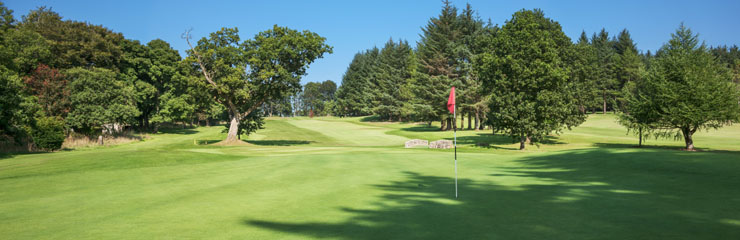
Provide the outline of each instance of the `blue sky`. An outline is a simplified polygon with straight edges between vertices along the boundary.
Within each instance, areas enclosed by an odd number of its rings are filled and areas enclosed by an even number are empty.
[[[310,68],[302,82],[330,80],[340,83],[342,75],[355,53],[374,46],[381,46],[390,38],[407,40],[414,45],[419,38],[420,28],[426,24],[430,17],[438,15],[442,4],[439,0],[417,1],[394,0],[354,1],[195,1],[98,1],[13,0],[5,2],[18,18],[39,6],[48,6],[67,19],[84,21],[105,26],[117,32],[123,33],[126,38],[139,40],[145,43],[156,38],[163,39],[182,52],[187,46],[179,35],[187,29],[193,28],[193,36],[198,39],[223,27],[239,27],[241,37],[245,39],[276,24],[296,29],[313,31],[327,38],[327,42],[334,47],[334,53],[316,61]],[[639,49],[643,51],[657,49],[669,39],[671,33],[683,22],[695,32],[709,45],[740,45],[740,13],[740,1],[523,1],[452,1],[459,9],[469,2],[483,19],[491,19],[494,24],[502,25],[516,11],[522,9],[540,8],[549,17],[559,22],[568,36],[576,39],[584,29],[589,35],[604,28],[614,35],[624,28],[629,30]]]

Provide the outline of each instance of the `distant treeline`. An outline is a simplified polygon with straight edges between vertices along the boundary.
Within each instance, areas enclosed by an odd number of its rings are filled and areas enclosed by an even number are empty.
[[[145,44],[136,40],[132,40],[103,26],[72,20],[67,20],[49,8],[43,7],[30,11],[19,20],[13,17],[12,11],[0,3],[0,146],[27,145],[40,149],[58,149],[69,134],[84,135],[94,138],[102,134],[119,134],[128,129],[144,132],[156,132],[162,126],[208,125],[229,120],[231,115],[219,94],[205,79],[195,57],[184,58],[165,41],[157,38]],[[291,103],[286,110],[275,107],[281,102],[270,98],[282,94],[273,88],[271,93],[262,97],[268,100],[248,116],[244,116],[239,133],[248,133],[262,127],[262,116],[305,114],[312,110],[322,115],[330,107],[337,85],[330,81],[317,86],[309,83],[297,106],[302,107],[294,111]],[[262,33],[271,39],[286,39],[292,30],[277,27]],[[210,56],[217,60],[205,63],[207,68],[217,67],[227,57],[225,52],[217,52]],[[254,49],[265,39],[259,38],[249,42]],[[302,64],[293,68],[299,68],[295,77],[300,77],[301,68],[306,67]],[[207,49],[206,42],[199,42],[198,48]]]
[[[422,28],[421,39],[414,49],[407,41],[390,39],[381,49],[376,47],[357,53],[344,74],[335,105],[335,114],[342,116],[376,115],[385,120],[394,121],[440,121],[442,130],[450,130],[456,122],[446,108],[446,101],[451,85],[456,87],[458,108],[457,115],[468,119],[467,128],[481,129],[485,125],[504,132],[525,143],[566,127],[576,126],[585,119],[585,113],[615,111],[629,119],[631,97],[647,101],[658,96],[635,96],[635,87],[645,79],[652,79],[663,66],[664,59],[684,58],[683,54],[708,56],[710,61],[706,67],[720,69],[702,76],[693,76],[690,68],[668,69],[661,81],[672,78],[691,78],[699,82],[717,77],[740,84],[740,53],[737,46],[708,48],[696,40],[696,35],[682,25],[665,46],[655,53],[639,51],[628,30],[624,29],[615,36],[603,29],[589,36],[583,31],[575,43],[563,33],[559,23],[546,17],[541,10],[522,10],[515,13],[502,27],[481,20],[469,4],[461,11],[445,1],[441,13],[432,19]],[[667,123],[667,118],[660,118],[651,129],[674,133],[664,129],[677,129],[680,124]],[[708,92],[684,94],[682,98],[700,105],[707,103],[699,100]],[[715,119],[718,126],[738,120],[734,112]],[[658,115],[665,113],[668,106],[652,105]],[[715,93],[726,95],[723,105],[737,93],[723,91]],[[705,120],[696,120],[693,125],[704,126]],[[716,83],[732,90],[737,87]],[[723,113],[728,109],[715,109]],[[685,104],[680,101],[669,104]],[[623,121],[628,126],[635,126]]]
[[[240,135],[261,128],[263,116],[356,116],[375,115],[387,121],[441,121],[441,130],[450,130],[455,124],[445,105],[450,87],[457,87],[457,114],[468,121],[467,128],[481,129],[488,126],[524,142],[537,142],[550,133],[581,124],[587,112],[618,111],[622,123],[641,135],[682,137],[689,143],[691,134],[701,128],[723,126],[737,121],[737,84],[740,80],[740,53],[737,46],[705,47],[689,29],[681,25],[668,43],[656,53],[639,51],[626,28],[614,37],[604,30],[588,36],[584,31],[575,43],[563,33],[559,23],[546,17],[541,10],[520,10],[501,27],[482,21],[469,4],[461,11],[446,1],[441,12],[422,28],[421,39],[414,48],[407,41],[390,39],[382,48],[373,48],[357,53],[343,76],[341,86],[331,81],[301,85],[300,81],[310,63],[333,50],[319,34],[276,26],[241,42],[236,28],[224,28],[192,43],[185,59],[165,41],[157,39],[144,44],[102,26],[74,20],[63,20],[59,14],[43,7],[30,11],[19,20],[0,2],[0,144],[33,144],[39,149],[57,149],[71,132],[91,136],[119,133],[126,128],[153,132],[166,125],[193,125],[229,121],[228,140],[233,141]]]

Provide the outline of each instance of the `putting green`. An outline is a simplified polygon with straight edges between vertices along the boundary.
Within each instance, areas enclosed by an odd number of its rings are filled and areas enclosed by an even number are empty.
[[[649,139],[647,148],[633,148],[636,139],[615,123],[611,115],[592,115],[584,125],[553,138],[539,147],[531,146],[525,151],[509,150],[519,146],[506,137],[490,135],[488,131],[460,131],[459,168],[460,197],[455,200],[452,150],[403,149],[403,141],[412,138],[432,140],[451,138],[451,132],[438,132],[420,125],[364,122],[359,118],[268,119],[266,128],[249,137],[250,146],[223,147],[203,144],[223,139],[222,127],[205,127],[153,135],[145,141],[115,146],[38,154],[0,155],[0,236],[5,239],[99,239],[103,238],[282,239],[330,238],[335,239],[707,239],[736,239],[740,238],[740,147],[740,125],[697,134],[696,145],[704,152],[685,152],[677,150],[682,142]],[[487,147],[474,146],[479,142],[489,143]]]

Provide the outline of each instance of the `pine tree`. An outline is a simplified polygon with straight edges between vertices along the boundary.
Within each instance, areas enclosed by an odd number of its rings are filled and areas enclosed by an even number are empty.
[[[694,150],[693,134],[700,129],[717,128],[737,122],[740,118],[740,94],[734,85],[730,71],[712,56],[707,47],[699,42],[698,35],[694,35],[691,30],[681,24],[668,43],[661,48],[644,81],[637,81],[635,88],[639,90],[634,95],[635,101],[647,107],[650,118],[643,119],[636,113],[643,112],[630,105],[628,112],[641,123],[665,131],[659,136],[670,137],[683,137],[687,150]]]
[[[614,45],[615,41],[611,39],[605,29],[602,29],[599,33],[592,36],[591,43],[596,52],[597,60],[596,83],[599,94],[599,98],[602,105],[602,111],[605,115],[610,102],[613,107],[613,97],[619,94],[619,87],[618,80],[616,76],[618,57],[616,53]]]
[[[579,109],[582,113],[586,113],[587,109],[592,109],[598,106],[600,101],[596,101],[600,96],[597,86],[597,78],[599,69],[596,49],[590,43],[585,31],[582,32],[578,41],[574,46],[574,54],[572,55],[571,64],[572,67],[571,78],[575,84],[572,85],[578,101]]]

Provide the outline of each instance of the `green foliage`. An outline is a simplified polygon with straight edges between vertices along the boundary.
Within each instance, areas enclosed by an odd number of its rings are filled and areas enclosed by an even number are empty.
[[[640,102],[640,104],[630,104],[629,113],[640,123],[647,124],[665,132],[660,136],[667,136],[684,137],[687,150],[693,150],[693,135],[697,130],[709,128],[715,129],[738,121],[740,117],[740,94],[732,82],[732,77],[727,68],[714,58],[704,44],[699,44],[698,36],[694,34],[682,24],[672,36],[669,42],[661,48],[644,81],[638,81],[635,88],[638,89],[628,102]]]
[[[325,54],[332,52],[332,48],[325,44],[325,39],[317,34],[309,31],[298,31],[275,25],[273,28],[259,33],[252,39],[241,42],[236,28],[224,28],[198,41],[197,45],[188,51],[189,56],[186,60],[197,66],[208,82],[208,88],[218,101],[225,105],[229,111],[233,131],[229,131],[227,142],[236,140],[239,121],[246,117],[265,102],[271,99],[283,98],[300,91],[300,79],[306,72],[308,65]]]
[[[90,69],[78,68],[74,68],[64,72],[70,80],[69,86],[71,91],[70,102],[72,108],[66,120],[68,125],[86,130],[106,124],[117,123],[132,123],[135,117],[139,115],[140,111],[136,108],[134,92],[133,86],[122,80],[113,72],[107,69],[95,68]]]
[[[158,113],[153,117],[152,121],[156,123],[171,122],[187,122],[192,119],[195,110],[193,105],[189,103],[190,95],[184,94],[179,96],[175,96],[168,92],[161,96],[161,100],[160,109]]]
[[[65,138],[65,132],[64,134],[65,125],[64,121],[59,117],[42,117],[36,119],[35,124],[31,132],[31,135],[34,143],[38,148],[49,151],[60,149]]]
[[[59,70],[51,68],[41,63],[36,70],[35,70],[24,80],[26,91],[37,98],[39,104],[47,116],[56,116],[65,117],[69,110],[69,96],[70,94],[66,77]]]
[[[598,101],[600,96],[597,83],[597,72],[599,71],[598,60],[595,47],[590,44],[585,32],[582,32],[581,36],[578,41],[574,46],[574,53],[570,62],[572,68],[570,80],[573,82],[571,91],[573,91],[578,98],[577,99],[580,111],[584,113],[589,109],[593,109],[599,106],[600,101]]]
[[[545,17],[541,9],[517,11],[492,40],[492,48],[480,55],[478,69],[482,79],[484,90],[490,94],[490,108],[489,119],[497,129],[504,130],[507,135],[520,140],[522,149],[527,137],[534,142],[542,141],[550,132],[558,132],[565,127],[577,126],[585,120],[585,115],[578,110],[576,97],[569,79],[571,69],[567,62],[568,57],[572,54],[570,40],[562,31],[558,23]]]
[[[20,82],[18,77],[3,66],[0,66],[0,134],[9,134],[14,132],[16,128],[15,123],[17,119],[17,111],[21,109],[22,97],[18,94],[21,90]]]
[[[614,39],[610,38],[608,32],[603,28],[599,33],[592,36],[591,43],[595,50],[596,56],[596,65],[597,67],[595,73],[596,78],[595,81],[598,94],[598,98],[604,113],[608,110],[609,106],[613,106],[616,104],[615,99],[621,91],[618,79],[616,75],[618,66],[619,56],[615,49],[615,43]]]
[[[305,85],[301,96],[303,104],[303,110],[306,115],[311,111],[313,111],[313,114],[322,116],[331,114],[332,107],[334,107],[329,105],[335,100],[335,94],[337,90],[334,82],[330,80],[325,81],[320,83],[316,82],[310,82]]]
[[[129,82],[134,86],[137,109],[141,110],[141,115],[137,117],[141,129],[149,127],[149,123],[155,115],[159,114],[158,110],[162,104],[164,104],[170,99],[162,99],[162,95],[169,94],[172,98],[172,95],[181,95],[186,93],[187,83],[182,80],[182,72],[179,53],[170,47],[168,43],[159,39],[154,39],[144,46],[137,41],[124,40],[123,45],[124,54],[122,59],[121,70],[125,77],[127,82]],[[187,100],[193,100],[189,97],[186,97]],[[178,116],[171,119],[180,119]],[[195,104],[189,101],[188,104]],[[159,122],[163,118],[158,118]]]
[[[427,24],[422,30],[421,38],[417,47],[417,54],[419,65],[419,72],[430,77],[418,77],[414,88],[415,94],[418,100],[415,104],[415,109],[422,110],[424,114],[419,115],[428,115],[425,110],[432,109],[432,118],[443,121],[451,116],[446,109],[446,96],[452,86],[461,87],[461,83],[456,81],[460,78],[459,72],[455,71],[462,68],[457,54],[465,51],[457,48],[462,37],[460,25],[458,25],[458,9],[452,5],[449,1],[444,1],[442,10],[438,16],[430,19]]]
[[[412,49],[407,42],[402,40],[397,43],[390,39],[380,51],[378,56],[377,69],[374,74],[370,79],[370,83],[372,94],[372,112],[384,119],[393,120],[401,120],[409,117],[409,113],[404,111],[408,104],[413,98],[410,91],[410,85],[408,83],[416,69],[414,53]]]
[[[239,136],[244,135],[248,135],[255,132],[260,129],[264,129],[265,122],[264,117],[260,111],[254,111],[248,115],[239,122],[238,130],[237,135]],[[225,125],[224,133],[228,132],[230,126]]]
[[[50,51],[53,58],[49,59],[48,65],[55,68],[66,69],[77,67],[92,67],[113,69],[118,67],[121,61],[123,36],[104,27],[83,22],[68,20],[63,21],[60,15],[49,8],[41,7],[24,16],[22,21],[19,25],[20,27],[40,34],[47,42],[41,46],[49,46]]]
[[[379,49],[374,48],[356,54],[344,74],[342,79],[342,83],[337,92],[337,115],[348,116],[362,116],[371,114],[372,107],[373,91],[371,79],[375,74],[378,62]]]

